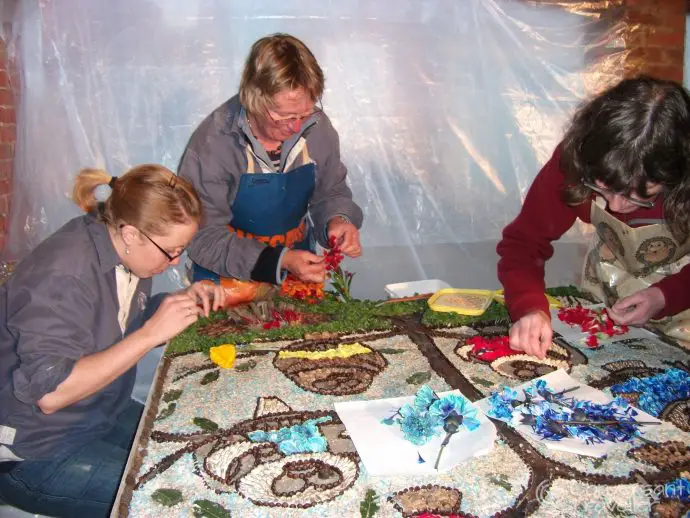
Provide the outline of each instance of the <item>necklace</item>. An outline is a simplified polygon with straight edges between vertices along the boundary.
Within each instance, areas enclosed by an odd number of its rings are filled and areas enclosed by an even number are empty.
[[[252,125],[251,118],[247,115],[247,122],[250,130],[253,135],[259,142],[269,154],[280,154],[282,150],[283,141],[279,141],[277,146],[273,150],[268,148],[273,146],[267,146],[264,139],[258,136]]]

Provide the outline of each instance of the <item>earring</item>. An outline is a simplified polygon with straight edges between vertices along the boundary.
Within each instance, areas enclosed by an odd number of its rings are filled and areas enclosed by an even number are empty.
[[[126,255],[129,255],[130,254],[130,250],[127,246],[125,249],[125,251],[124,249]]]

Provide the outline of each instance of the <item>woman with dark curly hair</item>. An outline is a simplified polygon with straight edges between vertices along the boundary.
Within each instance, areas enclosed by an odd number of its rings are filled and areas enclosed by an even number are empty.
[[[594,226],[596,231],[588,259],[589,275],[583,277],[583,286],[608,301],[612,318],[619,324],[642,325],[650,320],[674,316],[677,320],[690,306],[690,268],[686,266],[690,249],[690,96],[682,86],[674,82],[645,77],[624,80],[587,103],[576,113],[562,142],[535,179],[517,218],[505,228],[497,249],[499,256],[498,275],[505,288],[505,299],[514,323],[510,333],[511,347],[543,358],[551,343],[552,330],[548,303],[544,294],[544,264],[553,254],[552,241],[557,240],[579,219]],[[596,252],[603,244],[615,254],[615,261],[600,261]],[[598,282],[592,282],[592,270],[597,272]],[[611,293],[616,293],[621,299],[612,300]],[[667,321],[663,330],[672,329]]]

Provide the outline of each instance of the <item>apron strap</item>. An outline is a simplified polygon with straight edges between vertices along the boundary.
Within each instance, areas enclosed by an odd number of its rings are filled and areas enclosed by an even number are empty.
[[[302,148],[302,165],[306,165],[307,164],[311,161],[310,157],[305,140],[304,144]]]
[[[253,157],[249,148],[249,146],[248,145],[245,149],[245,150],[247,157],[247,174],[254,174],[255,172],[255,166],[254,162]]]

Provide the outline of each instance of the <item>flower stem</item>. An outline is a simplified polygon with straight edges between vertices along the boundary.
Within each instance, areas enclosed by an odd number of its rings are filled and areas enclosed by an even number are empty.
[[[441,445],[439,451],[434,467],[434,469],[438,470],[438,468],[441,456],[443,452],[443,451],[449,442],[450,438],[455,432],[448,432]]]

